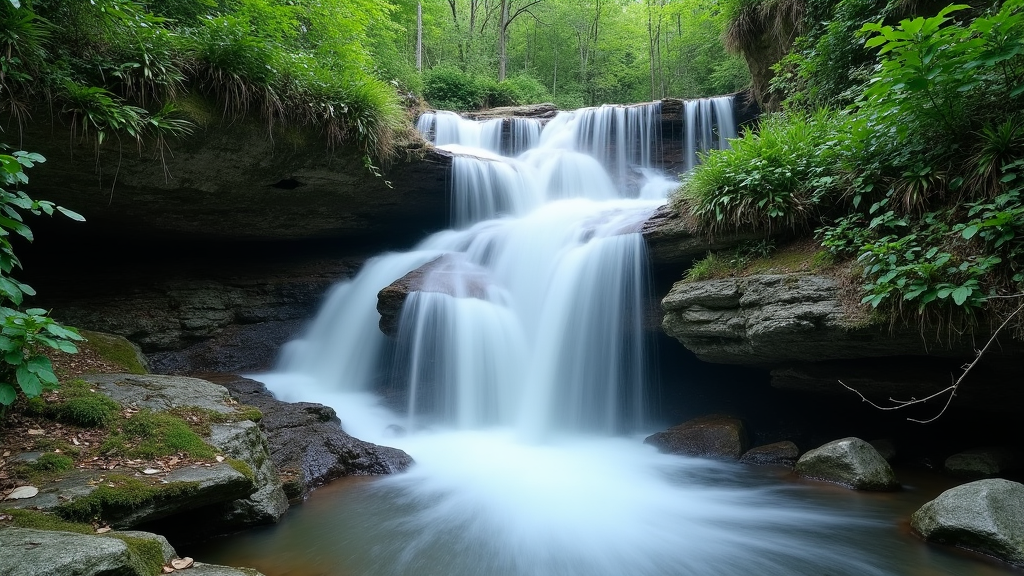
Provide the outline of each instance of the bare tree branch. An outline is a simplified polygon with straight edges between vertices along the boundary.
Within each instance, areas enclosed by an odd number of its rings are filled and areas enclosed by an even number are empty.
[[[1009,315],[992,335],[984,347],[976,352],[976,356],[973,361],[963,367],[964,372],[948,387],[922,399],[900,400],[890,398],[888,399],[896,405],[892,406],[882,406],[868,399],[859,391],[839,380],[842,386],[855,393],[865,402],[877,409],[885,411],[890,411],[902,409],[912,405],[921,404],[948,393],[949,395],[941,411],[930,419],[924,420],[908,418],[911,422],[926,424],[934,421],[941,417],[947,410],[960,385],[965,378],[981,359],[996,339],[1001,331],[1009,324],[1012,319],[1024,309],[1024,304],[1021,304],[1014,312]],[[1024,297],[1024,293],[1019,295],[1005,297]]]

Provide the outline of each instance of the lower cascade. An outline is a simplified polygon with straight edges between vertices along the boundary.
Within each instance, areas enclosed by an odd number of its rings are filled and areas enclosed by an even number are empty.
[[[304,337],[285,347],[276,372],[256,376],[282,400],[322,402],[335,408],[349,434],[406,450],[417,462],[408,473],[360,485],[345,496],[336,512],[320,514],[316,529],[278,528],[295,551],[288,562],[300,564],[336,548],[348,564],[318,568],[329,573],[372,575],[668,576],[673,575],[863,575],[912,573],[911,565],[888,559],[889,542],[867,537],[879,524],[872,510],[853,504],[840,516],[795,486],[782,486],[763,471],[736,470],[736,465],[660,454],[640,440],[658,424],[648,421],[648,402],[657,385],[645,316],[652,302],[644,243],[637,229],[677,184],[657,170],[661,140],[657,104],[563,112],[542,127],[535,121],[516,122],[504,144],[501,121],[474,122],[450,113],[424,114],[417,127],[456,156],[452,173],[452,229],[429,236],[411,251],[376,256],[352,280],[336,285]],[[687,149],[722,147],[732,128],[728,98],[687,106]],[[378,328],[377,293],[428,262],[420,286],[407,297],[393,339]]]

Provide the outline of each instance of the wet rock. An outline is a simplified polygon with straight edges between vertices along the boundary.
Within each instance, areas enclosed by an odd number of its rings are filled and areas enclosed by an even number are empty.
[[[219,380],[239,402],[259,408],[264,413],[260,425],[267,437],[271,458],[278,469],[292,477],[284,486],[289,498],[303,497],[310,490],[339,477],[354,475],[381,475],[402,472],[414,461],[403,451],[358,440],[344,432],[334,410],[329,407],[312,403],[289,403],[276,400],[261,383],[240,377],[226,377]]]
[[[965,548],[994,556],[1017,566],[1024,567],[1024,485],[1001,479],[990,479],[971,482],[943,492],[938,498],[927,503],[914,513],[911,520],[912,527],[929,541]]]
[[[809,451],[798,459],[795,469],[797,474],[803,477],[834,483],[856,490],[885,491],[897,490],[900,485],[888,463],[870,444],[858,438],[850,437],[831,442]]]
[[[117,374],[92,374],[81,377],[98,391],[108,396],[121,405],[162,411],[185,406],[196,407],[224,414],[235,412],[228,391],[223,387],[201,379],[178,376]]]
[[[645,240],[652,264],[675,264],[686,263],[705,257],[709,251],[723,250],[736,246],[745,241],[764,238],[764,234],[746,233],[729,233],[712,236],[698,232],[695,222],[690,215],[682,213],[667,204],[658,208],[643,224],[640,231]]]
[[[1019,469],[1021,465],[1021,458],[1019,453],[1009,448],[1001,447],[989,447],[969,450],[952,455],[945,460],[944,467],[948,473],[967,478],[980,478],[994,476],[1012,470]]]
[[[381,290],[378,294],[377,309],[381,316],[379,326],[384,334],[393,337],[397,335],[400,316],[404,304],[410,293],[419,291],[442,293],[455,297],[476,298],[485,299],[491,283],[485,269],[466,262],[454,255],[448,254],[435,259],[415,269]]]
[[[749,444],[747,431],[742,421],[736,418],[722,415],[709,415],[690,420],[665,431],[653,434],[645,439],[643,443],[655,446],[660,452],[691,456],[739,459],[746,450]]]
[[[778,465],[793,468],[800,454],[799,449],[796,444],[790,441],[782,441],[753,448],[744,453],[740,459],[741,462],[745,463],[761,465]]]
[[[198,531],[207,534],[220,534],[247,527],[278,522],[288,508],[288,499],[284,492],[279,474],[271,459],[266,438],[256,423],[247,420],[228,424],[216,424],[211,426],[210,444],[220,449],[228,456],[245,463],[253,475],[253,481],[257,487],[256,491],[246,497],[198,510],[196,515],[207,519]]]

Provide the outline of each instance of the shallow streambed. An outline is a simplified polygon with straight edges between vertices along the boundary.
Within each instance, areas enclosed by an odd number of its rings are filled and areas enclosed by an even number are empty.
[[[1009,566],[978,555],[926,544],[909,532],[908,520],[914,509],[949,486],[943,478],[912,470],[897,471],[906,488],[894,494],[863,493],[795,479],[787,471],[657,454],[634,439],[565,438],[540,445],[521,443],[510,431],[432,433],[393,442],[413,454],[420,463],[408,473],[396,477],[347,479],[317,490],[306,503],[291,510],[279,525],[258,529],[191,548],[188,553],[205,561],[255,567],[269,576],[569,576],[782,575],[847,576],[890,575],[907,576],[1020,574]]]

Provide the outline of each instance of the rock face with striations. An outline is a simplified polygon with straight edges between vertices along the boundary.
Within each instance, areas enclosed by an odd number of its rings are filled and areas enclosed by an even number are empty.
[[[976,481],[948,490],[913,514],[911,521],[912,528],[930,541],[956,546],[995,556],[1018,567],[1024,567],[1024,485],[1003,479],[989,479]]]
[[[485,299],[490,284],[486,270],[478,266],[463,261],[452,254],[446,254],[420,266],[378,292],[377,309],[381,316],[379,323],[380,330],[386,335],[393,337],[397,335],[401,312],[406,300],[411,293],[419,291],[440,293],[455,297],[476,298]]]
[[[742,421],[736,418],[722,415],[709,415],[693,419],[662,432],[655,433],[644,440],[645,444],[653,445],[663,453],[702,457],[739,459],[749,445],[748,434]]]
[[[310,490],[339,477],[354,475],[381,475],[402,472],[414,461],[403,451],[358,440],[344,432],[333,409],[319,404],[301,402],[289,403],[276,400],[261,383],[238,377],[226,377],[219,380],[239,402],[257,407],[264,413],[260,424],[268,436],[271,460],[288,477],[285,486],[289,499],[303,497]]]
[[[689,215],[683,214],[666,203],[659,207],[643,225],[640,231],[645,241],[652,263],[657,264],[679,264],[686,263],[705,257],[709,251],[724,250],[735,246],[745,241],[763,238],[763,234],[750,233],[732,234],[722,234],[712,237],[698,231],[694,221]]]
[[[219,120],[219,113],[211,110],[209,114],[197,113],[195,134],[170,143],[171,155],[140,154],[132,144],[121,149],[112,140],[95,153],[87,142],[71,147],[68,128],[57,122],[48,122],[49,114],[41,110],[24,130],[22,147],[45,155],[47,163],[31,175],[33,194],[72,208],[86,217],[78,232],[114,229],[123,237],[205,238],[237,241],[383,236],[405,228],[440,230],[446,221],[447,172],[451,164],[451,154],[428,147],[417,136],[398,151],[398,158],[377,178],[365,166],[363,153],[353,144],[330,149],[322,135],[310,130],[277,126],[272,137],[260,121],[239,120],[226,125]]]
[[[882,491],[897,490],[900,486],[890,466],[880,454],[868,443],[858,438],[851,437],[834,441],[809,451],[798,459],[795,469],[798,475],[808,478],[838,484],[855,490]]]

